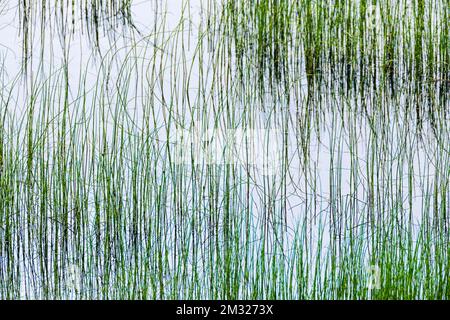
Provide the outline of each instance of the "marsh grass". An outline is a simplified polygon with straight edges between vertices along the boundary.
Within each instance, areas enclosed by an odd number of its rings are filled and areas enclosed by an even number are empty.
[[[364,87],[376,89],[380,85],[390,85],[395,91],[395,85],[406,76],[413,76],[417,86],[418,93],[422,93],[422,84],[427,83],[442,86],[448,85],[449,72],[448,49],[448,1],[424,1],[420,0],[384,1],[361,1],[357,2],[343,1],[325,2],[305,0],[294,1],[272,0],[259,0],[253,5],[246,1],[227,1],[224,7],[223,23],[229,44],[234,48],[238,65],[245,63],[251,65],[255,56],[257,63],[253,63],[253,67],[259,70],[259,80],[280,83],[280,74],[289,77],[289,69],[295,77],[298,73],[296,68],[304,60],[304,70],[308,77],[308,84],[325,73],[332,76],[321,80],[338,81],[360,86],[360,92],[365,93]]]
[[[100,38],[107,35],[115,36],[116,31],[120,26],[124,27],[119,31],[136,30],[131,17],[131,5],[132,1],[128,0],[115,1],[107,0],[71,1],[57,1],[53,3],[49,1],[22,0],[18,1],[19,31],[22,41],[22,53],[25,66],[33,53],[33,45],[36,35],[40,41],[41,60],[43,59],[44,49],[48,42],[48,37],[57,36],[63,45],[70,39],[74,37],[77,32],[86,33],[94,50],[100,51]]]
[[[182,2],[182,14],[174,29],[167,29],[168,14],[162,10],[152,32],[122,48],[112,47],[101,54],[93,81],[88,72],[94,57],[74,71],[66,58],[38,68],[30,77],[11,78],[1,67],[0,116],[0,294],[1,298],[86,299],[449,299],[449,223],[450,139],[448,105],[448,1],[413,1],[414,15],[402,15],[407,2],[378,1],[381,23],[367,27],[367,10],[373,1],[336,1],[331,4],[313,1],[259,0],[251,6],[248,1],[229,0],[220,6],[209,1],[203,6],[201,23],[193,30],[189,2]],[[178,164],[172,136],[178,127],[190,129],[197,125],[205,129],[276,128],[282,131],[282,159],[278,174],[264,175],[249,163],[212,164],[195,160],[196,155],[185,149],[189,162]],[[89,23],[97,29],[100,14],[126,14],[131,2],[82,2],[80,12],[89,11]],[[28,24],[50,8],[33,9],[26,0],[21,9]],[[57,2],[58,19],[71,20],[70,6]],[[92,39],[101,35],[90,29]]]

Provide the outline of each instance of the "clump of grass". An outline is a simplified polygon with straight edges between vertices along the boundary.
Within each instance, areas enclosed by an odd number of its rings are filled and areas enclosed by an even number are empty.
[[[449,197],[450,165],[447,91],[445,81],[425,82],[441,75],[448,78],[448,34],[438,37],[436,32],[448,30],[448,24],[432,23],[430,1],[414,1],[423,12],[396,22],[405,3],[379,2],[382,24],[365,28],[370,1],[321,3],[309,1],[260,0],[250,7],[248,0],[225,2],[221,8],[207,5],[196,35],[187,27],[192,19],[184,1],[181,19],[174,29],[167,29],[168,16],[163,10],[153,32],[121,49],[114,47],[103,55],[93,80],[89,74],[91,64],[72,70],[68,53],[62,61],[39,67],[29,79],[9,78],[3,67],[0,74],[0,298],[87,299],[449,299]],[[279,129],[281,150],[279,171],[273,175],[263,174],[248,161],[253,145],[246,145],[243,163],[211,163],[207,157],[200,157],[194,145],[179,149],[171,139],[179,127],[189,130]],[[117,3],[94,1],[82,4],[84,10],[115,12],[121,8]],[[180,151],[186,161],[176,162]],[[214,136],[202,141],[206,145],[214,140]],[[448,15],[440,9],[439,20]],[[414,24],[420,15],[423,25]]]
[[[113,31],[121,25],[134,29],[134,25],[131,18],[131,10],[132,0],[126,0],[116,1],[110,0],[104,1],[104,0],[74,1],[57,1],[54,3],[45,0],[38,2],[31,0],[22,0],[18,3],[20,26],[19,30],[21,33],[23,50],[24,64],[27,65],[30,56],[33,52],[33,44],[35,36],[39,36],[40,40],[41,60],[46,43],[46,35],[51,32],[56,34],[60,38],[60,42],[64,44],[78,31],[87,33],[89,39],[94,49],[100,50],[100,37]]]

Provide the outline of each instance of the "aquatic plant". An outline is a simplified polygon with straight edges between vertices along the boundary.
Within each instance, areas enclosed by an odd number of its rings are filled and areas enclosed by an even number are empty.
[[[48,37],[46,25],[56,16],[64,57],[43,62],[44,52],[30,57],[32,63],[15,75],[6,71],[7,56],[1,57],[0,80],[0,298],[75,299],[449,299],[450,171],[448,1],[292,1],[276,0],[203,2],[196,17],[188,0],[180,3],[180,17],[170,29],[173,18],[162,5],[152,27],[123,46],[112,45],[71,65],[70,34],[83,24],[94,43],[100,43],[103,16],[114,29],[119,21],[131,21],[132,1],[45,2],[21,1],[21,26],[25,40],[41,27],[41,38]],[[235,141],[238,132],[274,132],[276,142],[245,134],[243,141]],[[231,145],[217,144],[224,132]],[[264,165],[253,160],[255,146]],[[24,52],[35,53],[28,39]]]

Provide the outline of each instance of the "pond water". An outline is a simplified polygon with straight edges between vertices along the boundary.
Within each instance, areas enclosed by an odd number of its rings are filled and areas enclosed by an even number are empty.
[[[210,1],[94,1],[65,6],[58,3],[42,7],[31,1],[0,3],[0,132],[0,212],[0,298],[116,298],[139,299],[164,298],[314,298],[448,298],[450,182],[449,95],[448,10],[446,1],[387,1],[371,7],[364,1],[327,5],[311,1]],[[374,269],[377,281],[373,290]]]

